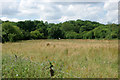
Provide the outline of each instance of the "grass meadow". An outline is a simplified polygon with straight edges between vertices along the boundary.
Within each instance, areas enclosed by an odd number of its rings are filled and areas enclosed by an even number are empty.
[[[53,66],[54,74],[55,75],[51,77],[54,78],[118,78],[118,40],[82,40],[78,39],[58,40],[51,40],[47,39],[49,40],[31,40],[16,42],[13,43],[9,42],[2,44],[2,77],[5,78],[51,78],[49,66],[50,66],[49,62],[51,62]],[[16,54],[17,58],[15,56]]]

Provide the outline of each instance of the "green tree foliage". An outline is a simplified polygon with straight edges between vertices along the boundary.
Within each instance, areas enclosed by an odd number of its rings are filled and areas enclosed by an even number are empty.
[[[96,39],[105,39],[103,38],[108,39],[118,38],[118,26],[113,24],[110,25],[102,26],[100,26],[98,27],[93,30],[94,31],[94,35]]]
[[[108,31],[107,26],[100,26],[98,27],[94,30],[94,34],[96,39],[100,38],[104,39],[102,38],[105,38],[108,33],[107,29]]]
[[[40,39],[44,38],[44,33],[40,33],[40,31],[38,30],[34,30],[36,31],[31,31],[30,34],[32,39]]]
[[[21,28],[19,29],[23,29],[23,30],[27,31],[31,32],[29,31],[34,31],[35,30],[35,26],[33,21],[29,20],[25,20],[27,21],[21,21],[17,23],[17,26]]]
[[[80,34],[77,33],[73,31],[69,31],[65,33],[65,37],[68,39],[79,39],[80,38]]]
[[[66,22],[62,24],[62,29],[64,32],[69,31],[73,31],[79,33],[80,26],[78,26],[73,22],[75,21],[69,21],[71,22]],[[74,24],[73,25],[73,23],[74,23]]]
[[[120,38],[119,34],[120,28],[119,30],[120,26],[119,24],[106,24],[108,25],[101,24],[97,22],[87,21],[89,20],[84,21],[79,19],[80,20],[73,21],[75,20],[72,20],[61,23],[56,24],[52,23],[45,22],[36,20],[32,21],[30,20],[15,22],[6,21],[2,21],[1,20],[0,25],[2,24],[2,38],[3,42],[12,41],[22,40],[37,39],[56,39],[60,38],[65,39],[115,39]]]
[[[2,24],[0,24],[0,42],[2,42]]]
[[[65,31],[73,31],[73,29],[74,25],[67,22],[66,22],[62,24],[62,30]]]
[[[30,37],[30,32],[28,31],[21,30],[23,34],[23,38],[21,39],[26,40],[32,39]]]
[[[82,33],[83,35],[83,39],[95,39],[94,32],[92,31],[84,31],[86,32]]]
[[[117,30],[118,28],[118,39],[120,39],[120,25],[119,23]]]
[[[18,40],[22,39],[22,35],[23,37],[21,30],[20,31],[19,27],[13,25],[9,22],[5,22],[7,23],[3,23],[2,26],[2,36],[3,42],[12,41],[12,42]]]
[[[43,35],[44,37],[42,38],[47,38],[48,33],[47,29],[47,25],[46,27],[47,23],[46,25],[42,22],[43,23],[39,23],[36,27],[36,31],[37,30],[41,33],[45,35]]]
[[[61,29],[60,31],[60,28],[56,26],[54,26],[48,29],[48,32],[49,36],[48,34],[49,38],[54,39],[63,38],[63,34]]]
[[[119,25],[113,24],[109,25],[107,25],[109,28],[108,32],[110,33],[106,36],[106,39],[113,39],[118,38],[119,32]]]

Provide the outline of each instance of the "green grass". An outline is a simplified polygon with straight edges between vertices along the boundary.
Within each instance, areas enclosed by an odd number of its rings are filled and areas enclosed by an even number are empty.
[[[3,55],[2,66],[2,73],[3,71],[2,76],[4,78],[51,78],[50,76],[50,72],[49,68],[50,66],[49,61],[43,62],[44,63],[35,62],[31,62],[28,58],[27,60],[25,59],[20,58],[22,57],[18,57],[17,60],[14,56],[6,55],[4,57]],[[58,62],[54,68],[52,69],[55,70],[55,76],[51,77],[54,78],[63,78],[64,72],[62,70],[63,63],[62,62]],[[50,61],[52,64],[56,62],[54,61]]]
[[[117,40],[78,40],[74,39],[76,40],[33,40],[18,42],[12,43],[8,43],[2,44],[2,50],[3,54],[2,59],[2,77],[5,78],[50,78],[50,74],[49,65],[50,67],[49,61],[52,62],[53,66],[54,66],[53,69],[55,71],[55,75],[51,78],[96,78],[117,78],[118,76],[118,44]],[[15,53],[18,57],[16,60],[15,57]],[[49,43],[50,45],[48,46],[45,44]]]

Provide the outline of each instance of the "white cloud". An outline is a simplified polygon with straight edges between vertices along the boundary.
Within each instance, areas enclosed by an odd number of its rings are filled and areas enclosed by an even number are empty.
[[[45,20],[49,22],[62,22],[64,21],[73,19],[74,20],[79,19],[97,21],[104,23],[111,22],[118,22],[116,21],[117,19],[117,2],[114,3],[112,0],[104,0],[104,4],[102,3],[101,4],[97,3],[86,3],[88,4],[82,3],[76,3],[78,4],[72,3],[56,3],[49,3],[51,0],[39,0],[41,1],[35,0],[19,0],[19,3],[18,0],[7,0],[7,2],[4,2],[4,4],[2,8],[3,10],[3,16],[2,16],[5,21],[5,18],[18,21],[21,19],[32,19]],[[68,2],[76,2],[72,0],[71,0]],[[66,0],[62,0],[61,2],[68,1]],[[86,2],[82,0],[80,0],[77,2],[81,1],[82,2]],[[57,0],[52,0],[53,1],[52,2],[56,1],[57,2]],[[93,2],[91,1],[95,2],[95,0],[90,1]],[[97,0],[99,1],[98,2],[103,2],[101,1]],[[12,2],[10,5],[9,1],[10,2]],[[88,2],[88,0],[85,1]],[[10,17],[13,16],[13,18]],[[117,1],[119,0],[114,0]]]
[[[63,10],[65,9],[65,11],[63,11],[64,15],[62,15],[62,17],[58,20],[61,22],[68,20],[73,20],[80,19],[87,20],[85,19],[95,21],[95,20],[98,21],[98,20],[101,16],[102,15],[104,14],[103,8],[100,6],[91,6],[91,4],[78,4],[76,5],[68,5],[67,8],[65,6]]]
[[[118,2],[120,0],[35,0],[33,1],[42,2],[108,2],[106,1],[114,2]],[[0,0],[0,2],[11,2],[18,1],[19,2],[21,0]]]
[[[114,23],[118,23],[118,10],[114,10],[112,11],[108,11],[104,17],[104,18],[99,19],[100,22],[103,23],[109,23],[107,22]]]
[[[107,10],[118,10],[118,2],[111,2],[107,1],[109,2],[105,2],[104,9]]]
[[[107,1],[109,2],[105,2],[104,7],[104,11],[105,9],[106,13],[102,19],[100,20],[102,23],[106,23],[110,22],[114,23],[118,23],[118,2],[111,2],[111,0]]]
[[[66,16],[62,16],[59,20],[61,22],[62,22],[66,21],[70,18]]]
[[[25,20],[20,20],[16,18],[12,18],[2,17],[0,19],[3,21],[7,21],[7,20],[16,22],[20,21],[24,21]]]
[[[17,0],[12,0],[14,1],[10,0],[6,0],[6,2],[1,2],[2,12],[3,17],[5,15],[9,16],[7,15],[15,15],[20,12],[18,10],[19,2],[18,4]],[[7,1],[8,1],[8,2],[7,3]]]

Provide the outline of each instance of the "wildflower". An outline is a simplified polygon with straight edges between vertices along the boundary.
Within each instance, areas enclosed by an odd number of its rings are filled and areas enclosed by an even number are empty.
[[[18,74],[15,75],[18,76]]]

